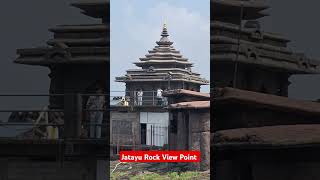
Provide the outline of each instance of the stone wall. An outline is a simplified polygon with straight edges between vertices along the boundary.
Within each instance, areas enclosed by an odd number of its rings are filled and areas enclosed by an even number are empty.
[[[201,152],[201,162],[199,163],[189,164],[194,168],[200,170],[206,170],[210,169],[210,113],[209,109],[205,110],[191,110],[173,111],[170,113],[177,113],[177,116],[174,118],[177,118],[177,132],[172,134],[171,130],[169,136],[169,147],[173,150],[197,150]],[[170,130],[172,125],[174,124],[170,124]]]
[[[202,170],[206,170],[210,169],[210,111],[208,110],[196,110],[190,112],[190,119],[191,127],[190,125],[191,133],[191,142],[190,146],[192,150],[200,150],[201,154],[201,161],[199,165],[198,169]]]
[[[110,125],[110,129],[111,138],[110,140],[111,144],[116,144],[129,145],[140,144],[140,131],[139,112],[125,112],[111,111],[110,114],[110,120],[111,124]]]

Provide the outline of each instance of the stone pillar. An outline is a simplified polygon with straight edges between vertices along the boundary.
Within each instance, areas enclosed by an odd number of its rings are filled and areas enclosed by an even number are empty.
[[[201,133],[197,132],[192,132],[191,137],[192,141],[191,139],[191,149],[189,150],[200,151],[201,147]],[[201,162],[199,163],[191,163],[190,165],[190,169],[199,170],[200,170],[201,166],[200,167]],[[200,156],[201,160],[202,162],[202,159]]]
[[[183,116],[183,112],[179,111],[181,112],[178,112],[177,130],[177,150],[183,150],[185,149],[184,144],[185,142],[184,141],[186,134],[184,132],[185,129],[184,128],[185,126]]]
[[[76,94],[66,93],[64,99],[64,115],[65,113],[64,120],[64,138],[77,139],[79,139],[81,134],[82,113],[82,99],[80,94]]]
[[[200,144],[201,156],[200,169],[201,171],[205,171],[209,169],[210,169],[210,132],[202,132],[200,136]]]
[[[210,167],[210,114],[209,110],[207,111],[201,112],[199,115],[199,122],[200,140],[200,149],[201,155],[200,170],[204,171],[209,169]]]

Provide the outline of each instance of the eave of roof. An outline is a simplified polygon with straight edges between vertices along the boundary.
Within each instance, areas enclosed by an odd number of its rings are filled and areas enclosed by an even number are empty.
[[[84,24],[82,25],[59,25],[53,28],[50,28],[49,31],[57,33],[66,32],[106,32],[108,29],[110,27],[105,24]]]
[[[273,95],[261,93],[249,91],[237,89],[227,87],[227,88],[218,89],[215,95],[213,103],[217,105],[222,105],[239,103],[240,104],[245,104],[249,107],[257,108],[260,107],[273,109],[277,111],[287,111],[291,112],[300,113],[315,114],[320,115],[320,103],[310,101],[300,100],[293,99],[285,97]]]
[[[212,21],[214,22],[210,23],[211,28],[216,29],[221,29],[236,33],[239,33],[239,27],[237,25],[229,23],[218,21]],[[261,32],[265,38],[270,39],[271,39],[282,42],[286,42],[287,43],[291,41],[283,36],[284,35],[273,33],[267,32],[261,31]],[[252,30],[251,30],[244,28],[243,28],[241,32],[241,33],[245,34],[249,34],[253,33]]]
[[[169,109],[209,109],[210,107],[210,101],[191,101],[189,102],[182,102],[174,104],[170,104],[168,108]]]
[[[213,141],[215,147],[222,148],[242,148],[247,149],[259,147],[262,148],[284,148],[288,147],[311,146],[316,144],[320,144],[320,124],[310,124],[308,125],[288,125],[270,126],[251,128],[232,129],[228,130],[218,131],[214,133],[214,137]]]
[[[122,82],[126,83],[131,82],[168,82],[168,80],[164,80],[163,78],[153,78],[137,79],[129,79],[126,77],[116,77],[115,83],[116,82]],[[169,81],[174,82],[185,82],[197,84],[202,85],[209,85],[209,82],[206,82],[198,80],[192,80],[184,79],[180,78],[182,79],[173,79]]]
[[[109,0],[79,0],[78,2],[72,3],[70,4],[73,6],[82,9],[83,11],[82,13],[89,16],[97,18],[107,17],[109,9],[107,6],[110,4]]]
[[[210,98],[210,94],[209,93],[205,93],[194,91],[182,89],[179,89],[175,90],[169,90],[164,92],[163,95],[166,96],[177,96],[181,95],[185,96],[185,95],[189,96],[200,97],[206,98]]]
[[[213,0],[212,11],[213,15],[218,17],[225,16],[239,16],[242,2],[244,13],[243,19],[245,20],[249,20],[256,19],[270,15],[267,13],[262,11],[269,8],[264,2],[260,1],[250,1],[252,0],[247,1],[227,0]]]

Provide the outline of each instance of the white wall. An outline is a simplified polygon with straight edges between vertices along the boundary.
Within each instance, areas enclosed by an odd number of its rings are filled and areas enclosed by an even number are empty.
[[[168,143],[168,131],[169,117],[169,113],[167,112],[160,113],[150,112],[140,112],[140,123],[144,123],[147,124],[147,145],[163,146],[163,145]]]

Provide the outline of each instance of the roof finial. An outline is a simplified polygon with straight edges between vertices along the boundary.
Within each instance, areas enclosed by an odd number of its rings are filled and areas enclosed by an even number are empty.
[[[163,28],[163,29],[167,29],[167,25],[166,21],[164,21]]]
[[[168,34],[167,28],[167,25],[166,20],[163,25],[163,28],[161,36],[164,37],[170,36]]]
[[[158,40],[157,43],[159,45],[171,45],[172,43],[168,38],[169,35],[167,29],[167,24],[168,23],[164,22],[162,31],[161,36],[162,36],[159,42]]]

